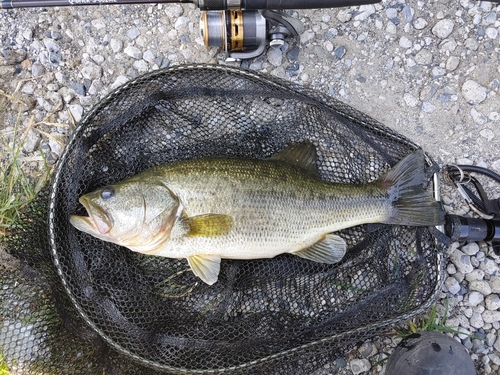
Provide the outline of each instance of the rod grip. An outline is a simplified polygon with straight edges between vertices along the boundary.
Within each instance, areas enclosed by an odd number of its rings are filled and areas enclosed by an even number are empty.
[[[285,0],[287,1],[279,0],[242,0],[243,9],[251,9],[255,10],[262,9],[271,9],[275,10],[286,9],[316,9],[331,8],[372,4],[380,2],[382,0]]]

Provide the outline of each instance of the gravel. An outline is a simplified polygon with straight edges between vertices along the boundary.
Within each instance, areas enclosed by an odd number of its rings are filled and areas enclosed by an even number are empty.
[[[295,11],[290,13],[304,23],[304,30],[299,39],[289,41],[279,48],[270,48],[265,56],[232,64],[283,78],[331,95],[377,119],[420,145],[441,164],[456,163],[481,165],[500,173],[500,6],[494,3],[469,0],[407,3],[401,0],[384,1],[378,4],[336,9]],[[78,121],[111,90],[148,71],[184,63],[222,63],[215,48],[206,49],[198,32],[200,11],[192,5],[136,5],[30,9],[0,11],[0,89],[10,94],[23,95],[27,104],[21,126],[26,128],[31,118],[41,123],[27,133],[23,154],[27,157],[39,155],[38,150],[45,150],[48,163],[56,163],[73,128],[72,120]],[[480,374],[495,374],[500,372],[500,259],[487,243],[455,244],[449,248],[449,262],[436,310],[442,315],[448,302],[447,326],[463,333],[455,335],[468,349]],[[348,357],[340,358],[317,373],[342,374],[383,374],[387,357],[398,342],[398,337],[379,337],[365,343]],[[470,214],[468,208],[452,188],[444,184],[442,193],[447,211],[459,215]],[[492,185],[486,185],[487,190],[498,197],[499,191]],[[11,131],[5,123],[0,125],[0,131],[6,134]],[[42,168],[42,160],[33,168]]]

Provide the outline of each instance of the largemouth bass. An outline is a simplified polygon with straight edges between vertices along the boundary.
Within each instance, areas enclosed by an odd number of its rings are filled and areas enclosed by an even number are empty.
[[[301,143],[290,147],[269,159],[263,160],[223,157],[217,157],[175,162],[154,167],[125,180],[84,195],[79,200],[90,216],[71,216],[70,221],[78,229],[100,239],[118,244],[140,253],[175,258],[186,258],[193,272],[210,286],[218,280],[221,259],[247,259],[270,258],[286,252],[317,262],[332,264],[340,261],[346,253],[346,243],[340,236],[330,233],[349,227],[367,223],[382,223],[421,226],[441,225],[445,217],[441,205],[425,192],[422,185],[425,177],[423,151],[418,151],[404,158],[377,181],[363,185],[326,183],[317,177],[315,147],[308,143]]]

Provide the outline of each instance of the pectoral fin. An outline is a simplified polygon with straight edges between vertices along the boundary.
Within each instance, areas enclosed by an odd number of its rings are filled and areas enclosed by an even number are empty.
[[[306,259],[321,263],[332,264],[339,262],[344,256],[346,252],[347,247],[346,243],[340,236],[328,234],[323,239],[312,246],[308,248],[292,253],[298,256]]]
[[[206,283],[210,285],[214,284],[217,280],[220,269],[220,264],[221,260],[220,256],[216,255],[196,255],[187,258],[189,264],[194,274],[200,278]]]
[[[218,214],[207,214],[183,218],[189,229],[187,235],[194,237],[215,237],[224,235],[230,232],[233,226],[233,220],[231,216]]]

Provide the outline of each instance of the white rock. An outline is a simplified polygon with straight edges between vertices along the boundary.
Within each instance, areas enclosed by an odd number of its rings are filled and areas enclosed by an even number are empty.
[[[392,19],[397,18],[398,12],[396,8],[394,8],[390,7],[392,8],[387,8],[385,12],[388,19]]]
[[[499,322],[500,320],[500,311],[494,311],[486,310],[482,313],[482,317],[485,323],[490,323]],[[498,340],[496,341],[500,341],[500,340]]]
[[[71,114],[77,123],[78,122],[82,119],[83,113],[83,108],[81,105],[77,104],[72,104],[70,105],[69,106],[69,110],[71,113]]]
[[[441,42],[439,46],[442,51],[447,52],[452,52],[456,49],[457,45],[457,42],[452,38],[447,38]]]
[[[468,281],[483,280],[484,276],[484,271],[483,271],[479,269],[475,269],[470,273],[465,276],[465,277],[467,280]]]
[[[432,33],[438,37],[442,39],[444,39],[448,37],[452,32],[454,27],[454,22],[449,19],[444,19],[437,22],[437,23],[432,29]]]
[[[498,36],[498,30],[496,28],[490,27],[488,28],[487,28],[485,32],[486,36],[490,38],[491,39],[496,39]]]
[[[484,301],[484,297],[480,292],[476,291],[473,291],[469,293],[468,300],[468,305],[474,307],[478,305]]]
[[[428,24],[428,23],[425,19],[421,18],[417,18],[413,23],[413,27],[418,30],[424,29]]]
[[[484,125],[488,120],[486,116],[482,113],[477,110],[476,108],[472,108],[471,111],[471,116],[475,123],[479,125]]]
[[[447,71],[454,71],[458,66],[460,62],[460,60],[458,57],[454,56],[451,56],[447,59],[445,67]]]
[[[68,140],[66,136],[59,133],[53,133],[55,132],[51,133],[49,138],[48,141],[51,151],[60,156],[61,155]]]
[[[139,29],[136,26],[135,28],[129,29],[127,32],[127,37],[132,40],[136,39],[141,33]]]
[[[448,289],[449,292],[453,294],[457,294],[460,290],[460,285],[457,280],[453,277],[449,276],[445,281],[445,284]]]
[[[494,311],[500,308],[500,299],[498,295],[496,294],[491,294],[486,297],[485,302],[486,309]]]
[[[500,294],[500,276],[492,276],[489,281],[489,284],[493,293],[495,293]]]
[[[461,247],[461,251],[466,254],[471,256],[476,254],[479,250],[479,245],[475,242],[471,242]]]
[[[486,128],[486,129],[481,130],[479,134],[483,137],[487,139],[487,141],[491,141],[495,136],[495,135],[491,129]]]
[[[120,40],[112,38],[110,41],[110,46],[112,50],[114,53],[118,53],[122,50],[123,46],[123,42]]]
[[[474,312],[471,318],[470,319],[470,325],[475,328],[482,328],[484,324],[483,318],[482,317],[480,313]]]
[[[496,340],[496,332],[492,331],[494,332],[489,332],[486,337],[486,344],[488,347],[492,347],[494,344]]]
[[[496,365],[499,366],[500,364],[500,358],[497,354],[493,353],[492,353],[488,355],[491,361],[492,362]]]
[[[167,4],[169,5],[164,8],[165,9],[165,13],[169,18],[174,19],[181,16],[183,14],[184,10],[184,9],[181,5],[177,4]]]
[[[148,65],[146,61],[144,60],[136,60],[135,62],[134,60],[133,66],[138,72],[143,73],[148,71]]]
[[[445,75],[446,74],[446,70],[440,67],[436,66],[435,68],[434,66],[431,72],[431,77],[433,78],[437,78]]]
[[[138,60],[142,58],[142,53],[140,49],[134,46],[129,45],[124,49],[124,53],[130,57],[131,57]]]
[[[427,65],[431,64],[433,60],[433,56],[432,52],[431,52],[426,49],[422,49],[422,50],[418,52],[415,56],[415,61],[420,65]]]
[[[476,82],[472,80],[467,80],[462,86],[462,93],[465,99],[471,104],[478,104],[485,100],[487,95],[487,89]]]
[[[114,89],[124,84],[129,81],[129,79],[128,77],[124,75],[119,75],[121,76],[118,76],[111,86],[112,89]]]
[[[174,27],[176,30],[179,30],[185,27],[189,24],[190,21],[188,17],[184,16],[182,16],[178,18],[177,19],[175,22]]]
[[[81,71],[84,78],[88,79],[93,80],[99,79],[102,75],[102,70],[101,66],[91,62],[87,62]]]
[[[487,281],[481,280],[474,280],[469,283],[469,289],[471,290],[480,292],[481,294],[485,296],[489,295],[492,291],[490,286]]]
[[[447,266],[447,273],[450,275],[454,275],[457,271],[455,266],[451,263],[450,262]]]
[[[350,368],[353,374],[356,375],[369,371],[371,369],[371,365],[368,359],[354,359],[350,361]]]
[[[480,263],[479,268],[485,272],[485,275],[494,276],[495,276],[500,272],[500,268],[496,263],[495,261],[490,258],[486,258]]]
[[[406,36],[402,36],[399,41],[399,45],[404,48],[411,48],[412,46],[412,41],[407,38]]]
[[[450,258],[451,262],[456,266],[459,271],[465,274],[472,272],[473,268],[470,261],[470,256],[457,249],[451,254]]]
[[[406,104],[410,107],[415,107],[418,105],[419,101],[419,100],[412,95],[408,93],[405,93],[404,96],[404,100]]]
[[[60,50],[60,46],[52,39],[49,39],[47,38],[42,41],[49,52],[57,52]]]
[[[300,35],[300,40],[302,44],[306,44],[307,43],[313,39],[315,35],[314,31],[310,30],[306,30],[305,32]]]
[[[337,14],[337,19],[341,22],[349,22],[352,18],[352,12],[351,10],[347,8],[342,8],[344,9],[340,9],[340,10]]]
[[[23,144],[23,151],[27,153],[30,153],[36,150],[41,140],[41,136],[39,132],[33,129],[30,129],[27,134]]]
[[[397,28],[395,24],[391,22],[388,22],[385,29],[388,34],[396,34],[397,30]]]
[[[353,20],[359,21],[363,21],[367,19],[370,16],[375,13],[375,6],[372,4],[364,4],[366,5],[362,5],[358,8],[360,13],[355,16]]]
[[[325,49],[329,52],[332,52],[334,48],[334,46],[331,41],[327,40],[328,41],[325,41],[323,45]]]

